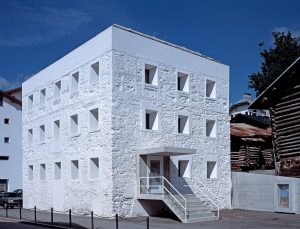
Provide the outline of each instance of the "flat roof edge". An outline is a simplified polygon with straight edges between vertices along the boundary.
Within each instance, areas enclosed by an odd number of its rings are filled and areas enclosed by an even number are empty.
[[[136,34],[155,41],[172,47],[176,48],[181,50],[204,58],[218,63],[220,64],[224,64],[225,65],[224,63],[215,59],[202,54],[196,51],[194,51],[190,49],[184,48],[186,47],[181,46],[168,42],[164,40],[162,40],[153,36],[148,35],[143,33],[117,24],[113,24],[112,26],[126,31],[129,32]]]

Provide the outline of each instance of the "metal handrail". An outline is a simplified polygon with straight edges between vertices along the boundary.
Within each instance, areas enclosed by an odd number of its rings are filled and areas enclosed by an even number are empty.
[[[211,203],[217,207],[217,215],[219,220],[219,210],[220,210],[218,198],[203,182],[197,178],[195,177],[190,178],[193,179],[194,179],[209,191],[209,193],[213,195],[215,199],[216,198],[217,199],[217,203],[213,200],[204,192],[197,186],[196,187]]]
[[[184,210],[185,214],[185,222],[187,219],[187,201],[185,197],[168,181],[164,176],[156,176],[154,177],[138,177],[140,178],[139,187],[139,192],[141,192],[140,183],[141,183],[141,179],[153,179],[158,178],[163,180],[161,181],[166,181],[170,186],[171,187],[183,198],[184,202],[184,206],[185,205],[184,207],[177,198],[165,187],[164,182],[162,182],[162,187],[177,201]]]

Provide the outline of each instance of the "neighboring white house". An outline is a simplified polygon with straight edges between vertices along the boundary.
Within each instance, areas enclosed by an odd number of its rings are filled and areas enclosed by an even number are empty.
[[[238,114],[250,115],[257,116],[269,116],[269,112],[267,110],[253,109],[249,109],[250,104],[254,102],[254,100],[251,95],[250,93],[244,93],[242,99],[235,103],[230,106],[229,111],[230,116],[233,117],[237,115]]]
[[[189,222],[213,219],[210,212],[190,214],[201,205],[199,198],[208,201],[210,207],[231,208],[230,138],[228,113],[229,107],[229,67],[208,57],[175,45],[117,25],[113,25],[101,33],[41,71],[23,83],[24,110],[23,115],[23,164],[24,208],[36,206],[41,209],[65,210],[70,208],[77,212],[87,212],[92,210],[97,214],[110,216],[116,213],[125,216],[155,214],[164,203],[184,222]],[[196,204],[192,209],[190,202]],[[175,210],[174,203],[179,204]]]
[[[21,176],[22,168],[22,133],[21,135],[22,127],[22,104],[21,100],[22,94],[21,88],[11,89],[13,90],[4,91],[0,91],[0,191],[11,191],[22,188],[22,174]]]

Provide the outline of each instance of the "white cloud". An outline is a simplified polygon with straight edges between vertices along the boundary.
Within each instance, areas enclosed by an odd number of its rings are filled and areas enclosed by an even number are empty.
[[[22,83],[22,79],[20,78],[15,79],[13,80],[9,80],[2,76],[0,76],[0,90],[8,90],[13,88],[20,87]]]
[[[92,20],[90,13],[81,9],[69,8],[57,8],[45,6],[36,8],[23,5],[13,2],[12,6],[14,10],[14,14],[19,16],[17,18],[13,15],[6,13],[5,17],[9,20],[11,19],[11,24],[14,29],[6,28],[0,34],[0,46],[5,46],[16,47],[36,45],[52,42],[60,38],[71,34],[79,30],[84,25]]]

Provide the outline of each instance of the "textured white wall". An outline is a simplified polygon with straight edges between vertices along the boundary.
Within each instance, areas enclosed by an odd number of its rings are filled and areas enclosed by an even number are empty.
[[[22,169],[22,138],[21,134],[22,128],[22,111],[20,106],[12,102],[6,98],[4,98],[3,103],[3,107],[0,107],[0,156],[9,156],[9,161],[0,161],[0,179],[8,179],[8,191],[13,191],[13,190],[22,188],[22,178],[21,173]],[[4,143],[4,137],[10,137],[10,143]],[[10,122],[8,125],[3,123],[5,118],[9,118]]]

